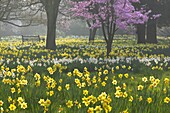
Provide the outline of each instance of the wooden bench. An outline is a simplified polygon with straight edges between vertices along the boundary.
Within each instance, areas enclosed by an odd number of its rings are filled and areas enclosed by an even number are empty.
[[[27,42],[25,41],[30,41],[34,42],[35,41],[39,41],[40,43],[41,40],[39,35],[37,36],[26,36],[22,35],[22,43]],[[42,39],[42,41],[45,41],[45,39]]]

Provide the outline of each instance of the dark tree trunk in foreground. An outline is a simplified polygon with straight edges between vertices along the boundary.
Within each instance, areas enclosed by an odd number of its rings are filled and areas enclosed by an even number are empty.
[[[46,47],[47,49],[51,49],[55,50],[56,48],[56,41],[55,43],[56,35],[56,15],[54,16],[53,17],[54,11],[50,12],[51,11],[47,12],[47,32]]]
[[[95,37],[97,29],[98,28],[92,28],[94,29],[90,29],[89,40],[89,42],[94,42]]]
[[[143,43],[144,45],[145,41],[145,31],[146,33],[145,27],[146,29],[145,24],[138,24],[137,27],[137,42],[138,44]]]
[[[146,39],[147,43],[152,43],[156,44],[158,42],[157,39],[157,31],[156,24],[156,20],[154,19],[151,20],[151,19],[148,20],[147,29],[147,41]]]
[[[45,6],[45,10],[47,15],[47,33],[46,44],[46,48],[48,49],[55,50],[56,48],[56,41],[55,43],[56,35],[56,22],[58,14],[59,9],[59,5],[61,0],[41,0],[42,4]]]

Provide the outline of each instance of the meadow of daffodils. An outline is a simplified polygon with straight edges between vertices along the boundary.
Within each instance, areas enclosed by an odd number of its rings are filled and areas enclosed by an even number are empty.
[[[132,42],[123,42],[115,41],[109,59],[106,55],[105,43],[101,40],[96,40],[94,44],[88,44],[87,39],[79,38],[78,39],[72,38],[61,38],[57,40],[57,50],[55,51],[45,49],[45,43],[41,42],[33,43],[27,42],[23,44],[21,41],[1,41],[0,44],[0,113],[79,113],[170,113],[170,45],[162,43],[157,45],[153,45],[149,44],[145,45],[137,45]]]

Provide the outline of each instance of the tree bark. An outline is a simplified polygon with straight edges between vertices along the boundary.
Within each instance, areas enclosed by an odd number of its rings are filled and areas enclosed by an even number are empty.
[[[59,5],[61,0],[55,0],[57,1],[53,0],[49,0],[42,3],[44,4],[47,16],[47,33],[46,44],[46,48],[48,49],[55,50],[56,48],[56,40],[55,42],[56,36],[56,23],[59,9]]]
[[[116,23],[110,23],[111,25],[106,27],[106,28],[105,30],[105,25],[102,21],[102,29],[103,35],[107,45],[106,44],[107,52],[106,54],[108,58],[112,49],[112,45],[114,36],[117,29],[116,28]]]
[[[155,45],[158,41],[157,40],[157,29],[156,31],[157,24],[156,19],[152,19],[153,17],[152,16],[156,14],[158,14],[158,10],[157,9],[159,5],[158,1],[156,0],[151,0],[147,1],[148,8],[152,11],[149,15],[150,17],[147,23],[147,41],[146,39],[147,43],[155,43]]]
[[[145,24],[138,24],[137,27],[137,42],[138,44],[143,43],[143,44],[146,43],[145,38],[145,31],[146,33],[145,28],[146,30]]]
[[[113,40],[111,40],[107,42],[107,57],[109,57],[109,55],[112,49],[112,44]]]
[[[92,42],[94,42],[95,37],[97,29],[98,28],[92,28],[94,29],[90,29],[89,39],[89,43]]]
[[[92,36],[92,29],[90,29],[89,32],[89,44],[91,42]]]
[[[155,44],[158,43],[157,38],[157,33],[156,35],[157,31],[156,28],[157,30],[156,25],[156,20],[154,19],[150,19],[148,20],[147,29],[147,41],[146,39],[147,43],[151,43]]]
[[[53,10],[52,12],[48,12],[47,19],[47,35],[46,44],[46,48],[49,49],[55,50],[56,48],[56,41],[55,43],[56,35],[56,15],[54,18],[53,14]]]

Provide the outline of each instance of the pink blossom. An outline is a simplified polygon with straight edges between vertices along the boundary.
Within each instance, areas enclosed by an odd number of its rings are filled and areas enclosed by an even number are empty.
[[[141,2],[138,0],[83,0],[85,1],[77,2],[76,2],[71,10],[74,12],[74,16],[75,16],[86,19],[87,20],[93,21],[93,25],[90,27],[101,27],[103,23],[103,25],[108,26],[107,24],[117,23],[116,24],[116,25],[118,28],[125,29],[129,26],[127,25],[140,24],[144,23],[148,20],[148,16],[149,12],[147,12],[143,9],[136,11],[133,5],[131,4],[134,2]]]

